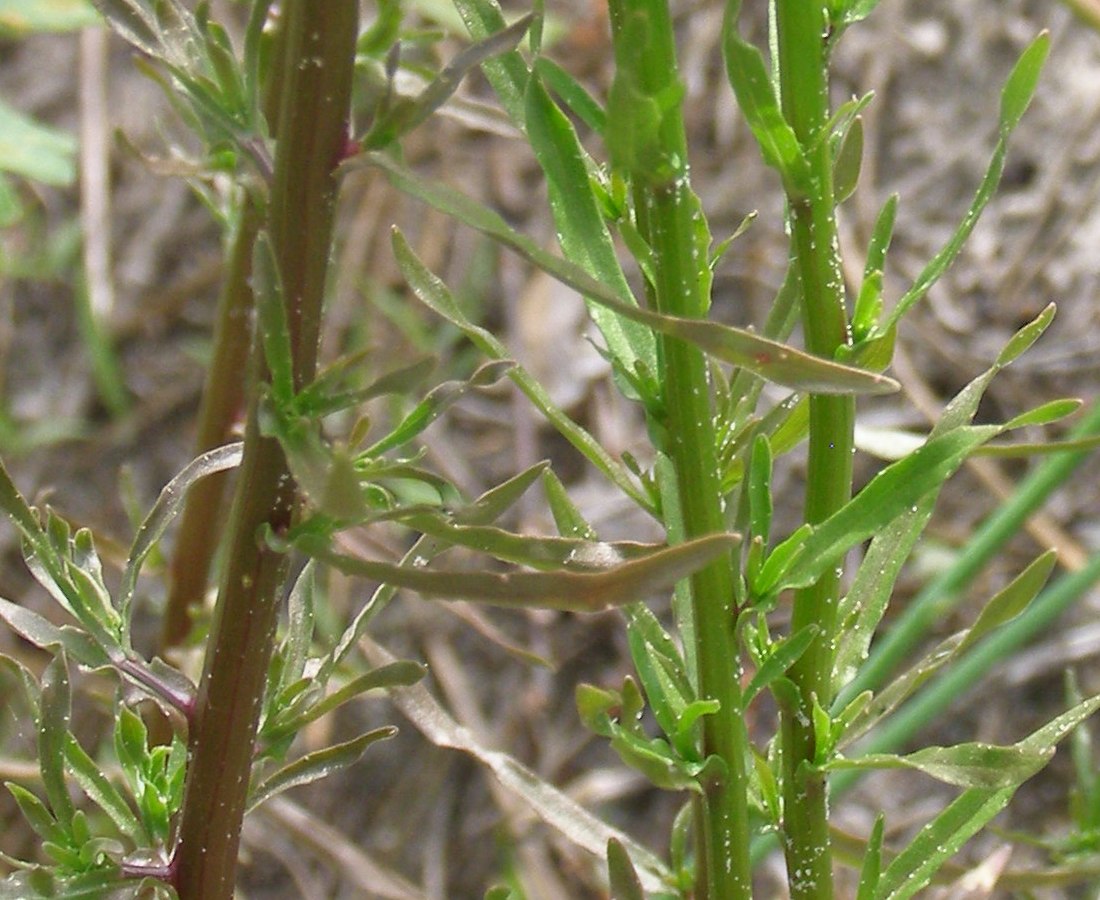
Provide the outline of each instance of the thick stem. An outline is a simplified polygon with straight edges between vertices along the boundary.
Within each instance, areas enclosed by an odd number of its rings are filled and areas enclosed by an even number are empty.
[[[264,525],[280,532],[290,524],[297,499],[280,445],[260,435],[254,391],[246,427],[244,455],[229,527],[228,558],[220,589],[191,734],[187,785],[174,863],[176,887],[182,900],[229,900],[233,896],[240,831],[251,773],[252,753],[273,645],[284,569],[282,559],[261,542]],[[281,276],[292,345],[295,385],[308,384],[315,370],[325,276],[329,259],[336,190],[334,171],[345,145],[358,12],[356,0],[288,0],[283,9],[287,41],[275,168],[268,223]],[[261,382],[267,378],[260,360]]]
[[[810,352],[832,359],[837,349],[848,341],[847,319],[837,243],[830,145],[821,132],[828,119],[828,77],[824,34],[825,8],[819,1],[779,0],[776,8],[780,80],[784,114],[801,142],[810,163],[812,187],[808,196],[789,196],[791,227],[801,288],[803,324]],[[819,628],[815,640],[789,673],[798,690],[798,706],[782,710],[784,833],[791,897],[824,900],[833,896],[826,778],[812,766],[818,753],[812,727],[813,702],[829,709],[840,571],[826,573],[816,584],[796,593],[791,627],[793,633],[811,624]],[[851,397],[812,396],[810,400],[810,429],[805,520],[811,523],[822,521],[851,499],[854,403]]]
[[[699,696],[719,701],[720,711],[703,718],[702,749],[705,756],[717,756],[725,763],[726,775],[705,785],[706,793],[695,819],[701,826],[695,895],[702,900],[746,900],[751,897],[751,869],[748,856],[747,777],[744,766],[747,742],[742,716],[739,660],[733,626],[733,561],[727,556],[711,563],[691,577],[692,609]],[[702,212],[690,187],[685,133],[679,105],[665,111],[655,138],[633,161],[632,179],[638,228],[653,251],[651,298],[660,312],[704,318],[709,306],[709,269],[698,226]],[[676,471],[685,540],[726,529],[716,451],[714,420],[705,356],[699,349],[675,338],[661,337],[660,354],[669,455]],[[619,76],[633,83],[632,96],[665,96],[678,79],[673,28],[666,0],[612,0],[610,10]]]

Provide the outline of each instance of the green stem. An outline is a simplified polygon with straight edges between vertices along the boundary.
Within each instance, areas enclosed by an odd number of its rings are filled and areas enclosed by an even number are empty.
[[[714,561],[691,577],[692,611],[699,695],[720,702],[719,712],[703,718],[702,750],[705,756],[715,755],[725,762],[727,775],[706,785],[706,793],[695,819],[702,824],[695,895],[702,900],[739,900],[751,897],[751,869],[748,858],[747,745],[740,688],[740,666],[733,626],[735,616],[732,560],[725,558]],[[659,311],[682,316],[705,317],[709,304],[709,269],[699,229],[702,211],[689,185],[686,140],[679,102],[663,110],[656,133],[629,162],[638,227],[653,252],[651,298]],[[661,337],[660,356],[669,453],[676,473],[685,540],[725,530],[707,364],[701,350],[673,338]],[[629,127],[635,116],[650,115],[649,98],[666,98],[675,91],[678,77],[671,19],[665,0],[619,0],[609,5],[620,87],[640,105],[618,127]]]
[[[265,526],[278,532],[290,526],[297,495],[279,443],[261,435],[257,419],[257,393],[253,392],[246,426],[244,455],[230,520],[228,553],[190,733],[190,755],[184,805],[173,863],[176,888],[182,900],[229,900],[233,896],[240,832],[250,779],[254,744],[274,640],[284,570],[283,559],[264,544],[261,534]],[[337,186],[334,171],[344,151],[358,15],[357,0],[289,0],[282,9],[287,36],[277,148],[268,223],[282,280],[292,346],[295,385],[300,387],[311,380],[315,371],[325,276],[329,257]],[[260,383],[267,378],[259,350]]]
[[[847,319],[837,243],[830,147],[820,133],[828,119],[828,74],[823,28],[825,10],[821,2],[781,0],[775,6],[783,112],[805,151],[810,168],[812,189],[807,196],[789,196],[791,228],[801,286],[803,326],[809,351],[831,359],[848,340]],[[814,701],[829,709],[840,573],[834,570],[795,595],[791,628],[793,634],[811,624],[819,629],[812,645],[791,669],[790,676],[798,690],[797,706],[781,710],[785,847],[791,897],[824,900],[833,896],[826,779],[813,765],[817,755],[812,712]],[[809,524],[822,521],[846,503],[851,495],[854,403],[851,397],[811,396],[809,448],[805,518]]]

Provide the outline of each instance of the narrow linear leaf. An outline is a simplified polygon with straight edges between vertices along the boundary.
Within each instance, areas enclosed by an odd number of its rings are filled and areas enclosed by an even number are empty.
[[[276,730],[281,734],[295,733],[305,726],[331,712],[348,702],[371,690],[384,689],[414,684],[426,675],[427,669],[421,664],[406,660],[400,660],[356,677],[312,706],[304,712],[284,722],[278,722]]]
[[[778,98],[762,55],[757,48],[743,39],[738,31],[737,14],[740,3],[732,3],[728,4],[723,26],[723,49],[728,79],[735,93],[738,103],[760,147],[765,162],[779,172],[789,196],[796,197],[804,194],[810,182],[810,167],[797,136],[782,114]]]
[[[1036,89],[1041,73],[1049,52],[1051,42],[1049,32],[1044,30],[1028,47],[1017,61],[1002,90],[1000,112],[1000,125],[1003,130],[1010,131],[1016,127],[1030,103]]]
[[[41,679],[40,717],[38,722],[37,745],[40,772],[51,811],[63,828],[67,829],[76,811],[69,794],[66,786],[64,746],[69,732],[71,716],[70,681],[66,658],[63,654],[58,654],[47,664]]]
[[[561,434],[584,456],[641,507],[650,511],[652,505],[621,465],[586,431],[574,422],[555,404],[542,386],[522,366],[516,365],[508,374],[518,388]],[[468,321],[445,285],[423,265],[400,232],[395,230],[393,237],[395,255],[404,276],[417,297],[432,310],[459,328],[480,351],[494,359],[508,359],[508,351],[492,333]]]
[[[883,814],[879,813],[876,819],[867,843],[866,851],[861,868],[857,895],[856,900],[874,900],[881,872],[882,857],[882,845],[884,833],[885,818]]]
[[[419,126],[452,97],[467,74],[489,59],[514,50],[525,35],[533,19],[533,14],[527,14],[509,26],[476,42],[459,53],[449,62],[418,96],[411,100],[400,101],[373,126],[362,142],[364,147],[372,149],[382,147]]]
[[[986,636],[989,632],[1019,615],[1026,609],[1046,583],[1057,561],[1057,550],[1051,549],[1037,558],[984,606],[975,622],[967,632],[955,653],[960,653]]]
[[[509,360],[495,360],[484,364],[466,380],[445,382],[435,388],[386,436],[364,451],[365,456],[374,457],[407,443],[418,435],[471,389],[487,387],[502,378],[515,364]]]
[[[1043,750],[1015,747],[1004,747],[978,743],[967,743],[946,747],[928,747],[907,755],[885,754],[868,754],[857,759],[836,758],[824,767],[829,770],[913,769],[945,783],[968,788],[989,788],[1016,787],[1040,770],[1054,756],[1051,747]]]
[[[607,851],[607,859],[612,900],[645,900],[645,894],[639,878],[630,857],[622,843],[614,838],[608,840]]]
[[[399,189],[420,199],[513,249],[541,269],[594,302],[625,318],[694,344],[718,359],[747,369],[770,381],[797,389],[818,393],[889,393],[898,390],[898,382],[884,376],[816,357],[750,331],[703,320],[665,315],[624,302],[616,293],[579,266],[545,251],[531,240],[510,228],[498,214],[442,184],[418,177],[392,160],[379,154],[365,154],[344,164],[345,169],[369,165],[381,168]],[[407,247],[398,256],[408,258],[413,252]]]
[[[854,545],[867,538],[918,503],[927,494],[941,485],[955,472],[972,450],[1000,432],[999,426],[967,426],[933,438],[912,454],[881,471],[847,504],[815,528],[802,546],[798,559],[783,578],[784,587],[803,587],[812,583]]]
[[[142,565],[171,522],[179,512],[191,485],[207,476],[234,468],[241,463],[243,444],[238,442],[209,450],[193,460],[163,488],[152,508],[138,528],[129,553],[118,596],[118,604],[123,623],[129,623],[129,614],[139,573]]]
[[[150,842],[143,826],[119,791],[103,773],[97,763],[90,757],[72,734],[66,734],[64,746],[65,760],[76,781],[87,796],[101,808],[121,832],[132,840],[139,847]]]
[[[815,623],[804,627],[794,634],[779,642],[758,668],[743,695],[744,703],[746,707],[758,693],[768,687],[779,677],[785,675],[790,668],[802,655],[813,641],[820,629]]]
[[[464,599],[496,606],[528,608],[549,608],[578,612],[594,612],[634,602],[654,591],[668,589],[716,557],[729,552],[738,543],[735,535],[719,534],[672,546],[631,561],[623,562],[601,571],[579,572],[523,572],[505,573],[428,570],[357,558],[335,553],[306,535],[296,541],[303,550],[344,573],[381,581],[442,599]]]
[[[378,741],[390,738],[398,732],[394,726],[385,726],[368,732],[352,740],[309,753],[278,771],[262,782],[250,795],[246,811],[247,815],[267,800],[291,788],[311,783],[349,766],[358,761],[369,746]]]
[[[899,322],[909,309],[925,295],[957,257],[999,184],[1008,150],[1008,141],[1022,114],[1028,104],[1049,47],[1049,36],[1044,31],[1024,53],[1010,76],[1003,94],[1000,130],[989,165],[981,181],[969,208],[955,231],[944,246],[925,267],[876,331],[878,335],[884,334]]]

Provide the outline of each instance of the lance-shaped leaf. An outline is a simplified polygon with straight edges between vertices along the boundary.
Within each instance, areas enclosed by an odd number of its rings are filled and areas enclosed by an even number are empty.
[[[895,326],[910,308],[923,297],[955,260],[975,226],[982,212],[994,194],[1004,169],[1009,139],[1031,99],[1050,47],[1050,35],[1044,31],[1031,43],[1018,60],[1002,91],[999,134],[990,163],[970,206],[959,225],[946,244],[925,267],[875,332],[876,336],[882,336]]]
[[[504,376],[515,364],[509,360],[498,360],[484,364],[466,380],[445,382],[435,388],[387,435],[364,451],[364,456],[373,457],[407,443],[420,433],[470,390],[488,387]]]
[[[41,776],[51,811],[63,828],[68,829],[76,809],[68,793],[65,778],[65,763],[64,748],[69,732],[71,717],[71,702],[70,681],[66,658],[62,653],[52,659],[43,672],[41,683],[42,689],[37,735],[37,750]]]
[[[912,454],[881,471],[847,504],[815,528],[805,540],[787,570],[779,574],[777,583],[761,583],[757,589],[762,593],[788,588],[803,587],[812,583],[854,545],[866,539],[920,502],[930,492],[936,489],[954,473],[973,449],[1000,432],[1000,426],[966,426],[932,439]]]
[[[383,169],[396,186],[513,249],[541,269],[594,302],[625,318],[694,344],[715,358],[749,370],[767,380],[796,389],[817,393],[856,393],[879,394],[896,391],[899,386],[896,381],[882,375],[820,358],[747,330],[705,320],[666,315],[625,303],[609,288],[578,266],[539,247],[534,241],[510,228],[498,214],[445,185],[418,177],[399,164],[381,154],[367,154],[347,162],[345,166],[373,165]],[[414,254],[406,244],[403,254],[396,249],[403,241],[398,232],[395,236],[395,251],[407,259]]]
[[[366,733],[354,739],[310,753],[277,771],[258,785],[250,794],[246,814],[250,812],[267,800],[290,788],[311,783],[357,762],[371,744],[392,737],[398,730],[392,726],[385,726]]]
[[[526,33],[533,19],[533,14],[527,14],[509,26],[475,43],[457,54],[415,98],[396,100],[373,124],[361,142],[364,148],[371,149],[383,147],[422,124],[456,92],[463,78],[472,70],[493,57],[514,50]]]
[[[998,746],[981,743],[966,743],[947,747],[928,747],[904,756],[892,754],[870,754],[854,759],[837,758],[823,767],[828,770],[905,768],[920,771],[940,781],[957,786],[995,788],[1018,785],[1038,771],[1053,757],[1053,748],[1037,749]]]
[[[233,443],[207,451],[193,460],[164,487],[153,506],[139,527],[130,550],[119,593],[118,603],[125,630],[129,628],[129,612],[141,567],[151,551],[182,507],[187,491],[192,484],[207,476],[239,466],[242,455],[242,443]]]
[[[595,571],[517,572],[507,573],[430,570],[353,557],[331,551],[327,541],[318,541],[315,536],[304,535],[295,542],[305,552],[347,574],[372,579],[442,599],[464,599],[496,606],[527,608],[549,608],[579,612],[595,612],[634,602],[653,592],[670,588],[715,558],[731,551],[738,539],[735,535],[717,534],[662,549]]]
[[[803,196],[810,183],[810,167],[797,136],[782,114],[778,97],[762,55],[756,47],[743,39],[739,33],[737,21],[741,2],[732,2],[727,5],[724,19],[722,41],[728,79],[735,93],[738,103],[756,139],[766,163],[778,171],[789,197]]]
[[[138,847],[147,844],[149,839],[143,826],[122,795],[102,771],[100,767],[87,753],[72,734],[67,734],[64,743],[64,753],[67,766],[85,794],[101,808],[121,832],[132,840]]]
[[[974,787],[966,790],[921,830],[901,854],[896,857],[882,875],[874,895],[877,900],[906,900],[924,888],[946,861],[974,834],[983,827],[1006,806],[1019,785],[1000,788]],[[1076,706],[1014,746],[1036,753],[1048,751],[1100,707],[1100,697],[1094,697]]]
[[[395,255],[404,276],[417,297],[435,312],[459,328],[480,351],[493,359],[502,360],[508,358],[508,351],[495,335],[467,319],[447,287],[417,257],[402,234],[395,230],[393,241]],[[517,365],[509,371],[510,378],[531,402],[566,439],[628,496],[644,509],[652,509],[645,495],[631,479],[628,472],[586,431],[578,425],[556,405],[541,384],[522,366]]]

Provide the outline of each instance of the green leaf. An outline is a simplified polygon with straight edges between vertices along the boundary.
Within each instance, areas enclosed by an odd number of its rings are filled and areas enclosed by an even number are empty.
[[[985,605],[955,652],[959,653],[983,638],[992,630],[1004,624],[1022,613],[1045,585],[1057,561],[1057,552],[1051,549],[1037,558]]]
[[[32,33],[71,31],[100,24],[102,21],[93,6],[85,0],[0,0],[0,34],[7,38],[20,38]],[[4,130],[0,125],[0,133]]]
[[[980,743],[966,743],[947,747],[928,747],[904,756],[892,754],[869,754],[857,759],[835,759],[823,767],[828,770],[908,768],[916,770],[945,783],[968,788],[987,788],[994,789],[1010,786],[1017,786],[1041,769],[1053,756],[1053,748],[1033,749],[1015,746],[1003,747]]]
[[[925,887],[942,865],[974,834],[983,827],[1007,805],[1017,786],[1000,788],[969,788],[928,824],[893,861],[883,875],[875,896],[876,900],[906,900]],[[1100,707],[1100,697],[1094,697],[1076,706],[1014,746],[1040,754],[1048,752],[1078,725]]]
[[[528,608],[549,608],[579,612],[593,612],[634,602],[655,591],[667,589],[716,557],[729,552],[737,543],[736,535],[718,534],[665,548],[594,571],[524,572],[505,573],[429,570],[351,557],[333,552],[307,535],[295,542],[305,551],[346,574],[377,580],[443,599],[464,599],[496,606]]]
[[[575,78],[550,58],[540,55],[534,62],[534,72],[551,91],[558,96],[568,109],[588,127],[598,134],[604,134],[607,121],[607,114],[599,104]]]
[[[1073,414],[1081,408],[1083,401],[1076,398],[1061,398],[1044,403],[1012,418],[1004,426],[1006,431],[1028,426],[1038,426],[1050,424],[1063,419]]]
[[[856,900],[875,900],[876,890],[881,872],[881,860],[885,820],[884,814],[878,813],[868,840],[866,853],[861,868],[857,895]]]
[[[834,565],[845,552],[918,504],[925,495],[938,488],[955,472],[972,450],[999,432],[999,426],[966,426],[933,438],[909,456],[892,464],[880,472],[847,504],[815,528],[802,546],[797,559],[782,578],[782,588],[797,588],[811,584],[828,568]],[[779,585],[761,585],[761,591],[779,590]]]
[[[466,318],[448,289],[416,256],[401,233],[396,231],[393,239],[394,251],[403,274],[416,296],[432,310],[459,328],[481,352],[493,359],[507,359],[509,354],[506,348],[491,332],[472,323]],[[644,509],[649,509],[648,500],[621,465],[586,431],[574,422],[555,404],[542,386],[522,366],[516,365],[508,374],[520,390],[547,419],[579,452]]]
[[[112,660],[105,650],[84,631],[70,626],[59,627],[27,608],[0,598],[0,618],[4,619],[12,629],[33,644],[47,650],[60,647],[78,663],[91,669],[99,668],[110,664]]]
[[[765,435],[759,433],[754,440],[749,470],[748,491],[750,514],[750,534],[754,537],[760,537],[766,546],[769,537],[772,515],[772,495],[771,491],[772,457],[770,445]]]
[[[67,833],[58,823],[53,815],[43,802],[35,795],[18,784],[11,782],[4,782],[5,786],[11,794],[28,824],[39,836],[43,841],[58,844],[63,844],[67,842]]]
[[[696,697],[688,678],[684,662],[676,646],[655,615],[643,603],[626,607],[628,642],[632,660],[640,678],[647,700],[662,731],[672,739],[681,733],[680,722],[686,708]],[[676,746],[682,756],[691,752],[690,742],[685,746]]]
[[[64,749],[70,726],[71,714],[70,681],[66,658],[63,654],[58,654],[50,661],[43,672],[41,682],[42,687],[40,712],[37,735],[37,750],[42,780],[51,811],[63,828],[67,828],[73,817],[75,810],[66,786]]]
[[[841,138],[833,164],[834,199],[837,204],[843,203],[853,194],[857,185],[862,163],[863,143],[862,117],[856,116]]]
[[[883,334],[900,320],[911,307],[925,295],[957,257],[984,209],[995,192],[1003,171],[1008,149],[1008,140],[1029,101],[1049,46],[1049,36],[1043,32],[1024,53],[1013,70],[1002,94],[1002,109],[999,135],[989,164],[968,210],[960,223],[945,245],[924,268],[877,330],[877,334]]]
[[[743,701],[746,707],[761,690],[767,689],[777,678],[784,675],[809,647],[820,630],[816,624],[810,624],[776,644],[769,655],[764,659],[744,692]]]
[[[716,358],[745,368],[770,381],[814,393],[888,393],[898,389],[898,383],[887,377],[819,358],[750,331],[703,320],[664,315],[623,302],[614,291],[573,263],[542,250],[535,242],[511,229],[499,215],[445,186],[414,175],[386,157],[376,154],[366,154],[344,165],[374,165],[383,169],[396,186],[512,248],[546,272],[617,315],[694,344]],[[406,267],[413,253],[400,235],[395,233],[395,250],[407,279],[423,300]]]
[[[938,492],[933,490],[915,505],[877,532],[861,563],[849,591],[838,607],[838,646],[834,661],[834,694],[854,678],[860,665],[867,657],[871,641],[891,599],[897,578],[930,519]]]
[[[309,753],[274,773],[267,778],[250,793],[246,815],[267,800],[293,787],[311,783],[357,762],[370,745],[380,740],[388,739],[398,732],[394,726],[385,726],[368,732],[352,740]]]
[[[1052,322],[1056,312],[1056,307],[1055,303],[1049,303],[1037,317],[1018,330],[999,353],[995,365],[999,367],[1004,367],[1010,364],[1030,348],[1046,330]]]
[[[1044,30],[1032,42],[1017,61],[1002,91],[1000,111],[1000,126],[1003,132],[1010,132],[1016,127],[1030,103],[1035,91],[1044,65],[1050,49],[1050,33]]]
[[[527,14],[509,26],[476,42],[456,55],[439,73],[419,95],[409,100],[401,99],[389,107],[371,127],[361,144],[366,148],[374,149],[383,147],[422,124],[452,97],[467,74],[487,60],[514,50],[523,38],[532,22],[533,14]]]
[[[756,47],[743,39],[738,31],[737,13],[740,3],[727,4],[723,27],[722,42],[728,80],[733,88],[739,105],[760,147],[765,162],[779,172],[789,197],[797,197],[805,194],[810,184],[810,167],[797,136],[782,114],[780,103],[762,55]]]
[[[607,859],[612,900],[645,900],[645,894],[638,876],[629,855],[621,842],[612,838],[608,841],[607,850]]]
[[[0,100],[0,171],[9,172],[40,183],[62,187],[71,185],[75,179],[75,162],[76,140],[66,133],[41,124]]]
[[[521,54],[514,50],[484,61],[482,69],[512,121],[521,129],[524,123],[523,106],[524,89],[528,81],[529,71]],[[502,30],[507,26],[499,5],[493,0],[455,0],[454,7],[459,13],[473,40],[483,40]]]
[[[255,296],[259,331],[271,385],[272,397],[280,408],[288,408],[294,397],[293,353],[281,277],[278,264],[270,237],[266,232],[260,232],[255,239],[252,266],[252,285]]]
[[[271,741],[281,735],[296,733],[310,723],[333,711],[348,702],[371,690],[388,689],[397,686],[408,686],[422,679],[428,673],[425,667],[413,661],[402,660],[370,671],[354,678],[300,714],[292,717],[277,717],[268,737]]]
[[[551,468],[547,468],[542,472],[541,480],[544,493],[558,532],[565,537],[593,541],[597,540],[597,534],[585,519],[572,500],[561,481]]]
[[[84,750],[73,735],[66,734],[64,746],[65,760],[76,781],[87,796],[103,810],[119,830],[140,847],[150,842],[145,829],[121,794],[103,773],[97,764]]]
[[[537,77],[531,77],[526,92],[526,123],[529,140],[547,180],[547,189],[563,253],[579,269],[606,289],[620,305],[632,306],[636,304],[617,258],[611,237],[591,188],[583,152],[572,124],[553,101]],[[586,297],[592,317],[604,338],[611,355],[625,371],[634,371],[639,360],[656,371],[656,343],[652,333],[635,322],[623,321],[618,310],[608,308],[606,304],[594,305],[595,298]]]
[[[365,450],[363,455],[369,457],[377,456],[407,443],[422,432],[451,406],[471,390],[489,387],[507,374],[514,364],[511,360],[494,360],[479,367],[467,380],[446,382],[436,387],[386,436]]]
[[[157,500],[139,527],[130,550],[118,595],[118,604],[124,628],[128,629],[132,602],[142,564],[162,537],[168,526],[180,511],[190,486],[204,477],[236,467],[240,462],[242,455],[242,443],[233,443],[207,451],[190,462],[161,491]]]

